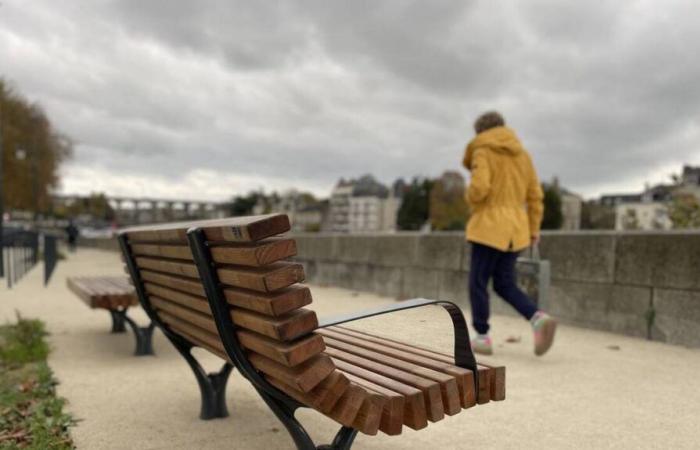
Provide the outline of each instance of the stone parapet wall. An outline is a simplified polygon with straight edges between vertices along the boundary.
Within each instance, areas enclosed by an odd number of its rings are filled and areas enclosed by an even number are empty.
[[[544,233],[540,247],[542,258],[550,260],[552,283],[549,295],[549,308],[552,314],[571,324],[700,348],[700,232],[551,232]],[[469,264],[469,250],[461,233],[397,233],[369,235],[317,234],[297,234],[298,260],[304,263],[309,281],[402,298],[423,297],[450,300],[468,306],[467,283]],[[507,313],[513,311],[503,301],[493,299],[494,312]]]

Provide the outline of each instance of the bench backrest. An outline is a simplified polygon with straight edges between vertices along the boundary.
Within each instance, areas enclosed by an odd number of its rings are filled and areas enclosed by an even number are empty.
[[[291,229],[287,215],[269,215],[129,228],[121,233],[120,240],[129,271],[135,283],[145,310],[170,339],[182,339],[232,362],[254,383],[259,382],[257,373],[245,373],[248,365],[263,373],[266,381],[303,393],[309,392],[330,376],[338,377],[334,363],[323,352],[325,348],[323,337],[313,332],[318,326],[317,314],[306,308],[312,301],[310,289],[297,283],[304,281],[304,270],[300,264],[288,261],[297,252],[294,239],[277,236]]]

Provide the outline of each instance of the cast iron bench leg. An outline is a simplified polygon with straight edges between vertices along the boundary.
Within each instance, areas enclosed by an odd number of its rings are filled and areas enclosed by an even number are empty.
[[[124,310],[110,311],[120,317],[123,326],[124,322],[129,325],[132,330],[136,341],[136,345],[134,355],[139,356],[154,355],[152,340],[153,332],[155,328],[155,324],[152,321],[147,327],[139,327],[126,313],[126,309]]]
[[[219,372],[207,373],[193,356],[191,352],[192,346],[189,342],[177,338],[166,333],[166,335],[184,358],[192,370],[197,380],[200,389],[201,397],[201,402],[200,419],[205,420],[228,417],[229,413],[226,404],[225,392],[228,379],[234,367],[231,363],[227,362],[222,367]]]
[[[111,333],[122,333],[126,332],[125,323],[122,315],[120,315],[118,311],[113,310],[109,310],[112,320],[112,326]]]

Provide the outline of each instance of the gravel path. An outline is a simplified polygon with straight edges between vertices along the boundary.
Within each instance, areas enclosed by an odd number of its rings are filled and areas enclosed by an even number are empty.
[[[700,444],[700,351],[561,325],[554,349],[542,359],[534,357],[528,324],[520,319],[498,316],[492,321],[497,354],[490,361],[507,365],[507,400],[471,409],[418,432],[407,429],[400,437],[359,436],[355,449],[492,448],[698,448]],[[92,311],[66,289],[66,276],[122,274],[121,265],[117,253],[83,249],[60,262],[48,288],[41,286],[41,267],[32,271],[10,291],[0,286],[0,320],[13,320],[16,309],[25,317],[37,317],[47,321],[53,350],[49,363],[60,381],[59,394],[69,399],[69,410],[82,421],[72,430],[77,446],[82,449],[292,449],[287,433],[239,374],[232,375],[227,395],[231,417],[205,422],[198,420],[199,392],[190,369],[158,331],[154,343],[157,357],[132,357],[134,343],[131,334],[110,335],[110,318],[105,311]],[[451,349],[450,321],[440,308],[426,308],[367,320],[356,326],[441,349]],[[314,306],[320,317],[363,308],[392,300],[369,294],[334,288],[313,286]],[[315,438],[327,443],[337,427],[333,422],[308,409],[298,414]],[[201,352],[205,367],[213,369],[221,364],[219,359]],[[131,315],[145,325],[146,315],[137,308]]]

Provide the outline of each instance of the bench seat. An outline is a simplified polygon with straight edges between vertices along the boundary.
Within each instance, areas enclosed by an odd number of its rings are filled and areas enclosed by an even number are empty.
[[[68,277],[67,282],[67,287],[92,309],[104,309],[110,312],[112,323],[111,333],[124,333],[128,324],[134,334],[136,345],[134,353],[136,356],[153,355],[152,336],[155,325],[152,323],[145,327],[138,326],[127,314],[127,310],[131,307],[138,306],[139,302],[135,289],[129,277],[123,276],[83,276],[79,277]]]

